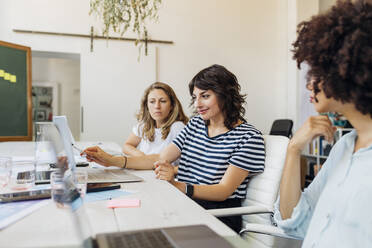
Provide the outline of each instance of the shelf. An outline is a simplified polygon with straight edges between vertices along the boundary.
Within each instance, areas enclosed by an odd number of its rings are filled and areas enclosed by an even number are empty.
[[[351,131],[355,129],[353,128],[347,128],[337,127],[337,131],[343,131],[341,132],[346,131]]]
[[[306,154],[302,154],[302,156],[304,156],[308,158],[312,158],[316,159],[318,157],[321,159],[327,159],[328,156],[320,155]]]

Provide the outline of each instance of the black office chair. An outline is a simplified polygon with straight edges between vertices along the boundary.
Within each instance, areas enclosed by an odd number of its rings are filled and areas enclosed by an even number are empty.
[[[280,135],[285,136],[289,138],[293,135],[292,134],[293,121],[289,119],[278,119],[273,122],[270,132],[270,135]]]

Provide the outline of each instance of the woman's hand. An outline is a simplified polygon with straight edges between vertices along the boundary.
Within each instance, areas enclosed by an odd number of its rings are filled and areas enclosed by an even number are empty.
[[[59,156],[58,158],[57,156],[57,161],[56,168],[57,168],[62,171],[64,172],[65,171],[68,169],[68,160],[67,156]]]
[[[165,180],[173,184],[174,184],[175,180],[174,181],[175,174],[174,167],[167,161],[157,161],[153,164],[155,165],[155,170],[156,178],[163,180]]]
[[[328,142],[332,142],[334,138],[334,132],[336,131],[336,127],[332,126],[332,124],[328,117],[324,115],[315,116],[309,117],[302,127],[297,131],[290,141],[288,148],[300,152],[302,151],[306,144],[310,143],[313,139],[319,136],[324,136]]]
[[[87,155],[86,157],[89,163],[90,162],[95,162],[104,166],[116,166],[121,167],[121,166],[116,164],[117,161],[116,161],[115,157],[103,151],[100,147],[96,146],[92,147],[89,147],[85,149],[82,153]]]

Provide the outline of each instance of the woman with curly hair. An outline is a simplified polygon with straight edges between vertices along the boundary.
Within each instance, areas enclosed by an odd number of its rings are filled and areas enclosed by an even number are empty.
[[[304,238],[303,247],[372,247],[372,216],[369,212],[372,201],[372,96],[372,4],[367,1],[359,0],[354,2],[348,1],[340,1],[326,13],[313,17],[309,20],[298,25],[298,39],[294,44],[294,56],[299,67],[302,62],[306,62],[310,66],[308,87],[312,92],[310,99],[318,113],[337,112],[343,115],[353,126],[355,130],[343,136],[334,146],[327,160],[318,174],[308,188],[301,192],[300,179],[300,155],[305,145],[318,136],[323,136],[331,142],[335,129],[326,115],[310,117],[302,127],[295,134],[288,145],[286,161],[280,188],[280,197],[277,202],[276,207],[275,219],[278,225],[287,233]]]
[[[133,156],[141,156],[149,154],[156,154],[172,142],[172,141],[185,126],[188,120],[187,116],[183,112],[182,106],[173,90],[168,84],[157,82],[150,85],[145,91],[141,101],[141,107],[137,116],[138,124],[133,128],[132,132],[124,144],[123,151],[126,155]]]
[[[222,66],[218,65],[213,65],[199,72],[190,82],[189,88],[192,99],[192,103],[198,114],[190,120],[186,126],[167,148],[162,151],[158,157],[145,156],[141,157],[113,157],[106,154],[97,147],[87,149],[86,152],[90,159],[104,165],[115,165],[120,167],[139,168],[150,168],[154,165],[157,178],[168,181],[188,196],[207,209],[215,208],[236,207],[241,206],[241,200],[245,198],[248,176],[263,172],[265,159],[264,142],[261,132],[245,121],[244,116],[245,110],[243,106],[244,96],[240,94],[240,86],[235,75]],[[238,232],[241,228],[241,216],[220,218],[223,222]],[[175,179],[175,169],[170,163],[180,158],[178,169],[177,179]]]

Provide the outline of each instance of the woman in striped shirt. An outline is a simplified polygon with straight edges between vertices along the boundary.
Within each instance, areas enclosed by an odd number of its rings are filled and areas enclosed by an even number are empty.
[[[222,66],[218,65],[213,65],[199,72],[190,82],[189,89],[197,115],[189,121],[187,125],[172,142],[159,154],[155,154],[138,157],[114,157],[104,152],[98,147],[92,147],[85,150],[89,161],[93,161],[106,166],[117,166],[122,168],[145,169],[155,168],[156,177],[163,180],[167,180],[202,206],[207,209],[233,207],[241,207],[241,200],[245,198],[247,183],[251,175],[263,172],[265,159],[264,142],[261,132],[244,120],[244,95],[240,95],[240,86],[235,75]],[[223,222],[237,232],[241,230],[241,216],[220,218]],[[180,158],[177,176],[175,179],[176,170],[170,163]]]
[[[244,96],[240,94],[240,86],[235,76],[224,67],[219,65],[213,65],[199,72],[191,81],[189,85],[189,90],[192,97],[192,102],[198,115],[191,119],[187,125],[166,149],[161,153],[160,158],[170,160],[180,157],[178,172],[175,180],[174,170],[169,162],[159,161],[155,163],[156,167],[155,172],[159,179],[167,180],[206,209],[232,207],[241,207],[241,200],[245,197],[247,184],[249,177],[264,170],[264,163],[265,155],[263,138],[261,132],[244,120]],[[239,232],[241,228],[241,216],[220,218],[222,221],[236,231]]]

